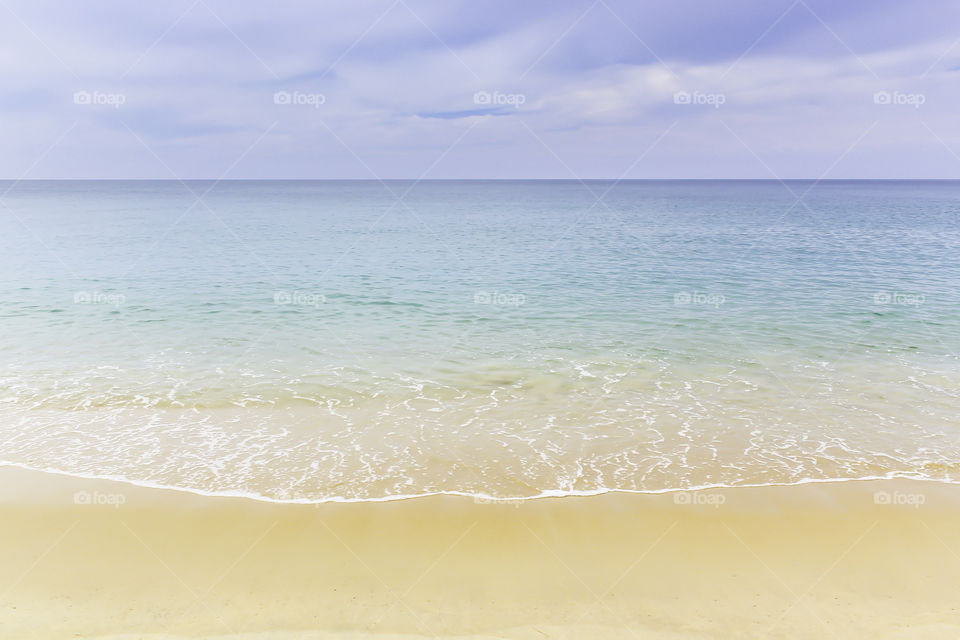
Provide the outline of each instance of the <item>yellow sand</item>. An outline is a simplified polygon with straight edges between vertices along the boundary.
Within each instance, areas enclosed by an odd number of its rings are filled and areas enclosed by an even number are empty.
[[[530,638],[959,638],[960,626],[960,486],[904,481],[875,481],[653,495],[615,495],[537,500],[518,504],[477,504],[469,498],[439,497],[386,503],[309,505],[276,505],[241,499],[214,498],[82,479],[0,468],[0,638],[414,638],[427,637]]]

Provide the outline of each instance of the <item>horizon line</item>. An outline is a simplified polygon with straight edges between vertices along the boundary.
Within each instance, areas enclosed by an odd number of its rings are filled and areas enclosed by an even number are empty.
[[[252,182],[420,182],[608,182],[766,182],[774,183],[793,182],[814,182],[818,183],[839,182],[960,182],[960,177],[954,178],[764,178],[621,178],[614,177],[594,178],[420,178],[413,177],[404,178],[211,178],[0,178],[0,183],[57,182]]]

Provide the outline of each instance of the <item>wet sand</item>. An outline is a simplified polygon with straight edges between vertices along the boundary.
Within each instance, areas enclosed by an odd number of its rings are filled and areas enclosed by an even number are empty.
[[[730,489],[655,495],[620,494],[487,504],[463,497],[441,496],[383,503],[297,505],[205,496],[2,467],[0,477],[0,638],[417,638],[424,637],[531,638],[960,638],[960,485],[891,480]]]

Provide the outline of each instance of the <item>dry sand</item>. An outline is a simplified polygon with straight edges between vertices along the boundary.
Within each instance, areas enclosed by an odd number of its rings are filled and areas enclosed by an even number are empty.
[[[960,625],[960,485],[893,480],[732,489],[679,494],[571,497],[502,504],[478,504],[468,498],[442,496],[385,503],[288,505],[212,497],[6,468],[0,470],[0,638],[379,638],[459,637],[537,639],[546,638],[959,638]]]

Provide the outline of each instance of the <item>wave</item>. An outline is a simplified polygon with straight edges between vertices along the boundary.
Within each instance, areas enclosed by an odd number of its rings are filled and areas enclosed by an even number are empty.
[[[9,467],[35,472],[83,479],[115,482],[143,488],[174,491],[207,497],[241,499],[277,504],[291,504],[312,505],[336,503],[380,503],[419,499],[440,496],[452,496],[469,498],[486,503],[515,503],[554,498],[589,497],[611,494],[655,495],[716,490],[731,490],[755,488],[800,486],[810,484],[825,484],[903,479],[949,485],[960,484],[960,479],[931,477],[911,472],[892,472],[885,474],[854,477],[819,478],[807,478],[786,482],[769,482],[734,484],[730,483],[713,483],[694,486],[672,487],[653,489],[631,489],[603,487],[591,490],[545,490],[535,495],[515,496],[496,496],[475,492],[448,490],[364,498],[333,496],[318,498],[292,498],[282,499],[246,491],[213,491],[192,487],[150,482],[115,475],[78,473],[50,467],[42,468],[25,464],[0,460],[0,468]]]

